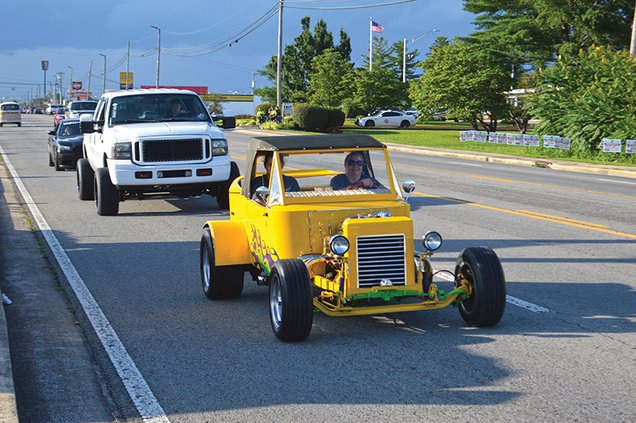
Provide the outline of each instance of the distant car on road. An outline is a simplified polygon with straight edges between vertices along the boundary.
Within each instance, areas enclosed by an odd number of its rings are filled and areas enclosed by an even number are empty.
[[[415,117],[396,110],[385,110],[371,116],[368,116],[356,119],[355,124],[362,127],[389,126],[395,126],[403,128],[407,128],[416,124],[416,119]]]
[[[0,104],[0,127],[7,123],[16,124],[19,128],[21,125],[21,112],[19,104],[14,102],[4,102]]]
[[[83,100],[78,101],[72,101],[67,105],[65,114],[66,118],[79,118],[81,114],[93,114],[95,109],[97,105],[97,101]]]
[[[54,125],[56,128],[59,124],[61,120],[65,118],[65,109],[63,108],[59,108],[55,110],[54,117]]]
[[[62,119],[55,130],[49,132],[48,147],[48,165],[54,167],[57,172],[66,168],[75,168],[78,159],[82,158],[82,151],[83,135],[80,130],[80,123],[79,119]]]

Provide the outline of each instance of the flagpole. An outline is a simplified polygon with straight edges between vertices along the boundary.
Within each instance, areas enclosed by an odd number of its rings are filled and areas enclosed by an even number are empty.
[[[370,44],[369,51],[369,71],[372,71],[372,49],[373,44],[372,22],[372,17],[370,17],[370,24],[369,29],[370,39],[369,46]]]

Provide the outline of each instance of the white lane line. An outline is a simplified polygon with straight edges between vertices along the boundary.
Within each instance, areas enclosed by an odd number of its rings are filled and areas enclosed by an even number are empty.
[[[0,152],[13,178],[40,230],[43,235],[85,312],[94,329],[144,422],[155,423],[169,423],[167,416],[116,333],[86,286],[61,245],[30,195],[2,147],[0,145]]]
[[[632,185],[636,185],[636,182],[624,181],[617,180],[613,180],[601,178],[597,178],[597,180],[602,181],[610,182],[615,183],[619,183]]]
[[[482,167],[484,166],[483,164],[473,163],[461,162],[449,161],[450,164],[452,164],[466,166],[478,167]]]
[[[523,308],[536,313],[547,313],[551,312],[551,310],[529,302],[520,299],[506,294],[506,302],[513,305]],[[451,282],[455,279],[446,273],[442,272],[434,276],[436,276],[447,281]]]

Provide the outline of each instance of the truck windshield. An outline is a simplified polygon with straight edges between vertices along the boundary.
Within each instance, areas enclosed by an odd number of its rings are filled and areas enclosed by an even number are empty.
[[[111,103],[109,117],[109,125],[114,125],[132,123],[156,122],[179,121],[195,121],[210,122],[210,117],[204,105],[198,96],[186,94],[142,94],[129,96],[115,97]]]

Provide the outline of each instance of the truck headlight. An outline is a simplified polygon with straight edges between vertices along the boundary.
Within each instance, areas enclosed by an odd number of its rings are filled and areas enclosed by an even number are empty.
[[[228,153],[228,145],[226,140],[213,140],[212,143],[212,155],[214,156],[218,156],[227,155]]]
[[[111,154],[113,158],[118,160],[131,159],[131,143],[114,143]]]
[[[345,236],[341,235],[335,235],[330,238],[329,244],[330,250],[335,254],[341,256],[345,254],[348,250],[350,245],[348,240]]]
[[[423,244],[427,251],[434,251],[440,248],[442,244],[442,236],[438,232],[434,231],[428,231],[423,238]]]

